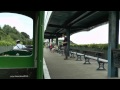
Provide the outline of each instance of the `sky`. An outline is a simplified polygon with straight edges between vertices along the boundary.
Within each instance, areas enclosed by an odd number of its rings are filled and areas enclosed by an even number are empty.
[[[85,31],[79,32],[70,36],[70,40],[75,43],[78,44],[93,44],[93,43],[97,44],[101,44],[108,43],[108,24],[107,24],[100,26],[93,29],[89,31]],[[33,20],[30,18],[26,16],[20,14],[8,13],[0,13],[0,27],[2,27],[6,24],[16,28],[19,32],[26,32],[30,37],[32,40],[33,34]],[[45,25],[44,29],[45,27],[44,31],[46,29],[47,23],[49,20],[50,14],[51,16],[52,11],[49,11],[49,14],[46,10],[45,15]],[[119,38],[119,43],[120,41],[120,36]],[[60,40],[64,38],[59,38]]]
[[[77,44],[94,44],[92,43],[97,44],[103,44],[108,43],[108,24],[104,24],[106,25],[102,25],[93,29],[89,31],[84,31],[71,35],[70,39],[71,37],[71,41],[72,41]]]
[[[31,40],[33,36],[33,20],[29,17],[19,14],[11,13],[0,13],[0,27],[2,27],[6,24],[11,26],[12,27],[16,27],[16,29],[20,32],[25,32],[30,36]]]

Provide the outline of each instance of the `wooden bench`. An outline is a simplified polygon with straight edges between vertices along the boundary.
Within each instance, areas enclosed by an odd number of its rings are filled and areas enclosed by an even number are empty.
[[[104,68],[104,64],[109,62],[108,61],[108,60],[103,59],[100,57],[103,57],[104,53],[103,52],[91,51],[84,51],[85,57],[84,55],[85,60],[84,64],[91,64],[90,61],[90,59],[96,60],[98,62],[99,68],[98,66],[97,70],[107,70]],[[92,53],[91,55],[89,54]],[[94,54],[93,55],[93,53],[94,53]]]

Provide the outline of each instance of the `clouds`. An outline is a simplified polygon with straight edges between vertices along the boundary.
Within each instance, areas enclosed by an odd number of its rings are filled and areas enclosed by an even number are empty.
[[[26,32],[30,37],[31,39],[33,36],[33,20],[30,18],[26,16],[20,14],[10,13],[0,13],[0,26],[2,27],[6,24],[11,26],[12,27],[16,27],[16,29],[20,32]]]
[[[20,14],[12,13],[0,13],[0,26],[2,27],[6,24],[11,26],[12,27],[16,27],[16,29],[20,32],[25,32],[29,35],[32,40],[33,36],[33,20],[30,18],[26,16]],[[52,12],[53,11],[46,11],[45,14],[45,20],[44,25],[45,23],[44,28],[45,30],[50,16]]]
[[[80,32],[75,34],[71,35],[71,41],[72,41],[77,44],[91,44],[96,43],[94,44],[98,44],[102,43],[100,44],[108,43],[108,24],[104,24],[106,25],[103,25],[89,31]]]

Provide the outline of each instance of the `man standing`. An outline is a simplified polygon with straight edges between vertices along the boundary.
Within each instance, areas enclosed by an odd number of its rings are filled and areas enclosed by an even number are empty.
[[[68,51],[67,42],[67,37],[63,34],[62,36],[64,37],[63,44],[65,57],[64,60],[67,60],[68,58],[67,49]]]

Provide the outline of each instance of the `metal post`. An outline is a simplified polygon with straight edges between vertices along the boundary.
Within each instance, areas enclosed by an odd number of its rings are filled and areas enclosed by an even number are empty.
[[[37,39],[38,34],[37,36],[38,30],[38,17],[37,15],[33,23],[34,25],[33,38],[33,49],[34,53],[33,51],[34,61],[34,65],[36,68],[37,64],[36,66],[37,54],[37,47],[38,43],[37,45],[38,37]]]
[[[51,40],[52,44],[53,42],[53,37]]]
[[[49,42],[50,44],[50,40],[49,38]]]
[[[37,79],[43,79],[43,48],[44,34],[44,11],[40,11],[39,14],[39,18],[38,31],[38,54],[37,67]]]
[[[50,46],[50,38],[49,40],[49,48]]]
[[[68,51],[67,52],[69,57],[70,44],[70,29],[68,29],[67,32],[67,39],[68,45],[67,43],[68,47]]]
[[[113,61],[114,63],[111,51],[113,49],[117,49],[118,48],[119,40],[118,41],[119,35],[119,12],[117,11],[110,11],[109,14],[109,35],[108,50],[108,77],[118,77],[118,68],[114,67],[113,63],[114,65]]]
[[[56,44],[58,47],[58,37],[56,35]]]

